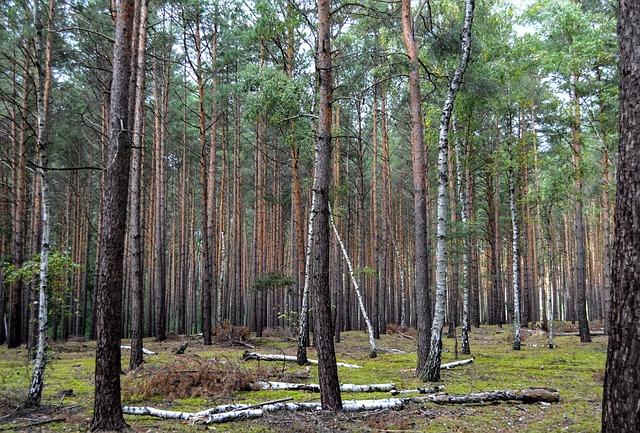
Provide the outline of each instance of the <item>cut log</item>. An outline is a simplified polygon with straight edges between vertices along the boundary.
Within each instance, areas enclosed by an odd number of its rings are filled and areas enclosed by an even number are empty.
[[[157,355],[157,353],[147,349],[143,348],[142,349],[143,354],[150,355]],[[131,346],[125,345],[121,345],[120,348],[124,350],[131,350]]]
[[[432,394],[444,391],[445,386],[441,385],[437,385],[439,386],[424,388],[419,388],[403,390],[398,390],[394,389],[389,392],[393,395],[406,394],[414,393],[423,394]]]
[[[286,382],[260,381],[249,386],[253,390],[298,390],[316,392],[320,392],[320,388],[319,384],[290,383]],[[382,384],[367,384],[363,385],[351,384],[344,384],[340,385],[340,390],[343,392],[388,392],[395,389],[395,383],[384,383]]]
[[[474,358],[470,358],[470,359],[461,360],[443,364],[441,364],[440,368],[443,369],[449,369],[463,365],[469,364],[474,362]]]
[[[243,355],[243,361],[252,360],[268,361],[285,362],[289,362],[296,363],[298,359],[294,356],[275,354],[261,354],[261,353],[245,351]],[[362,368],[362,366],[347,363],[337,362],[337,366],[341,367],[350,368]],[[308,363],[317,365],[319,361],[311,359],[308,359]]]
[[[416,397],[411,401],[421,401],[426,400],[438,404],[451,404],[484,403],[504,401],[518,401],[524,403],[535,403],[542,402],[551,403],[559,401],[559,394],[558,390],[549,388],[528,388],[530,389],[496,391],[474,393],[463,395],[451,395],[443,393],[439,394],[430,394],[423,397]]]

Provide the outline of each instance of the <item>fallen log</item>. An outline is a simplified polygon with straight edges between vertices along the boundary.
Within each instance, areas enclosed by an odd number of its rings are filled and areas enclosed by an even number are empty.
[[[555,331],[554,336],[580,336],[579,332],[556,332]],[[605,331],[601,331],[593,330],[595,331],[590,331],[590,335],[593,336],[602,336],[607,335],[603,332]]]
[[[527,388],[529,389],[497,391],[481,392],[462,395],[450,395],[445,393],[437,394],[429,394],[423,397],[416,397],[411,400],[416,401],[426,400],[438,404],[452,404],[483,403],[506,401],[518,401],[524,403],[536,403],[540,402],[553,403],[559,401],[559,394],[558,390],[550,388]]]
[[[454,368],[458,366],[469,364],[474,362],[474,358],[470,358],[470,359],[455,361],[449,363],[441,364],[440,368],[443,369],[449,369]]]
[[[275,354],[261,354],[261,353],[245,351],[243,355],[243,361],[251,360],[270,361],[284,362],[288,362],[297,363],[297,359],[295,356]],[[337,366],[341,367],[350,368],[362,368],[362,366],[347,363],[337,362]],[[309,364],[318,364],[318,360],[308,359]]]
[[[424,388],[419,388],[403,390],[398,390],[394,389],[390,391],[391,395],[408,394],[413,393],[426,394],[430,394],[437,393],[443,391],[445,387],[442,385],[437,385],[439,386]]]
[[[451,395],[444,393],[434,393],[419,397],[343,401],[343,411],[351,412],[386,409],[399,409],[409,402],[421,404],[427,403],[442,404],[476,404],[505,401],[517,401],[523,403],[553,403],[559,401],[559,390],[548,388],[528,388],[529,389],[482,392],[463,395]],[[206,423],[220,423],[262,417],[264,413],[284,410],[293,411],[314,411],[321,410],[321,402],[304,402],[300,403],[290,402],[291,398],[287,398],[251,405],[240,404],[218,406],[195,413],[170,411],[146,407],[123,406],[124,414],[156,416],[161,418],[200,421]]]
[[[215,414],[254,409],[266,405],[277,404],[289,401],[294,398],[289,397],[251,405],[243,404],[234,404],[222,405],[196,412],[186,412],[165,410],[149,407],[123,406],[122,409],[124,414],[135,415],[142,415],[151,416],[168,419],[180,419],[185,420],[200,419]]]
[[[320,392],[320,388],[319,384],[292,383],[286,382],[263,381],[259,381],[249,386],[253,390],[298,390],[316,392]],[[340,390],[343,392],[387,392],[395,390],[395,383],[384,383],[382,384],[366,384],[362,385],[354,384],[344,384],[340,385]]]
[[[198,412],[184,412],[163,410],[150,407],[143,407],[123,406],[123,413],[131,415],[145,415],[168,419],[177,419],[197,421],[202,421],[206,423],[218,423],[258,417],[262,416],[264,412],[272,412],[284,410],[293,411],[314,411],[321,410],[321,402],[303,402],[299,403],[289,402],[293,398],[286,398],[278,400],[270,401],[253,405],[239,404],[224,405],[218,406]],[[349,412],[363,411],[402,407],[405,402],[401,399],[391,398],[389,399],[359,400],[343,401],[343,410]]]
[[[322,409],[320,402],[308,402],[304,403],[279,403],[263,406],[259,409],[239,409],[219,414],[212,415],[204,420],[204,424],[226,422],[261,417],[266,412],[272,412],[284,410],[291,411],[318,411]],[[405,400],[394,398],[389,399],[344,401],[342,411],[349,412],[367,411],[385,409],[401,409],[405,404]]]
[[[157,353],[147,349],[143,348],[142,349],[143,354],[150,355],[157,355]],[[120,348],[126,350],[131,350],[131,346],[125,345],[121,345]]]

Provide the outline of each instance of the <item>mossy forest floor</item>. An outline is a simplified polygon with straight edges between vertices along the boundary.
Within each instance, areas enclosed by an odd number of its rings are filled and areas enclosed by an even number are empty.
[[[139,416],[124,416],[132,430],[137,432],[225,431],[248,432],[412,432],[515,432],[519,433],[564,432],[599,432],[603,373],[606,355],[606,337],[595,336],[592,343],[582,344],[576,336],[555,337],[556,349],[546,348],[546,335],[540,331],[524,331],[525,337],[521,351],[512,351],[510,343],[510,328],[483,327],[472,330],[470,344],[475,363],[442,372],[442,383],[450,394],[541,386],[556,388],[560,391],[560,404],[515,404],[439,406],[431,404],[410,404],[405,409],[344,414],[324,413],[271,413],[260,419],[208,426],[181,421]],[[67,342],[51,344],[42,409],[31,413],[18,407],[26,395],[31,369],[24,349],[12,350],[0,347],[0,431],[49,431],[64,432],[87,431],[92,411],[95,342]],[[363,365],[362,369],[339,368],[340,382],[362,384],[394,382],[399,390],[426,386],[414,377],[415,357],[415,342],[398,334],[382,335],[381,347],[405,350],[407,354],[381,354],[375,359],[369,359],[366,334],[362,332],[344,333],[336,348],[338,361]],[[230,370],[270,376],[270,380],[281,380],[317,383],[317,366],[302,367],[289,363],[242,361],[243,347],[203,346],[198,340],[191,340],[185,355],[176,355],[172,352],[181,345],[180,336],[158,344],[151,339],[145,340],[145,348],[158,352],[158,356],[146,356],[145,372],[204,363],[214,358],[229,366]],[[253,403],[293,396],[295,401],[318,401],[319,394],[295,391],[235,391],[184,398],[168,398],[161,395],[149,396],[141,381],[146,381],[151,373],[138,372],[135,378],[131,373],[123,376],[123,404],[144,405],[173,410],[196,411],[231,402]],[[274,337],[252,339],[258,352],[295,354],[295,342],[285,338]],[[389,398],[387,393],[343,393],[343,399]],[[454,339],[444,339],[443,363],[454,359]],[[54,418],[63,420],[37,426],[24,427],[39,420]],[[129,351],[123,351],[122,361],[123,371],[127,370]],[[309,352],[310,358],[316,358],[313,347]],[[174,384],[164,384],[169,393]],[[65,390],[73,390],[73,395],[65,395]]]

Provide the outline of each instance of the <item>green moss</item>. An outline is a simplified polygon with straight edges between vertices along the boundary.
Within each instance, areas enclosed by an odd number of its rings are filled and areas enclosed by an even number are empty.
[[[560,390],[561,402],[551,406],[507,404],[484,406],[446,406],[424,405],[422,409],[431,415],[424,416],[416,410],[406,409],[412,415],[409,421],[402,415],[399,430],[410,421],[413,429],[431,432],[452,431],[469,432],[510,431],[521,433],[552,432],[598,432],[600,427],[600,402],[602,394],[602,375],[606,354],[606,338],[596,337],[592,344],[580,344],[577,337],[561,337],[556,340],[558,348],[546,349],[544,335],[527,336],[521,351],[511,351],[507,328],[497,334],[495,327],[482,327],[471,332],[471,349],[475,360],[473,364],[442,372],[442,381],[448,393],[465,393],[498,389],[511,389],[538,386],[554,387]],[[394,382],[398,388],[407,389],[426,385],[413,376],[416,363],[414,342],[398,335],[384,335],[379,343],[383,347],[400,349],[408,352],[402,355],[382,353],[375,359],[369,359],[366,334],[358,332],[342,333],[342,341],[336,345],[337,360],[362,365],[362,369],[339,368],[340,383],[375,383]],[[56,405],[60,402],[59,391],[73,388],[74,396],[64,398],[64,405],[79,405],[82,413],[65,423],[51,424],[49,431],[85,431],[93,400],[94,343],[67,343],[63,345],[53,345],[47,370],[43,404]],[[189,398],[170,401],[162,398],[144,401],[131,398],[124,403],[146,404],[174,410],[195,411],[232,401],[250,404],[292,396],[295,401],[319,401],[319,394],[297,391],[265,391],[239,392],[232,396],[212,396],[208,398]],[[25,350],[9,350],[3,347],[0,351],[0,394],[21,399],[26,393],[31,373]],[[184,356],[197,357],[202,361],[215,358],[251,370],[268,368],[291,374],[303,372],[306,368],[290,363],[284,364],[241,360],[243,348],[203,347],[194,342]],[[137,416],[126,416],[127,422],[140,431],[195,431],[201,429],[188,423]],[[178,342],[156,343],[150,340],[144,345],[160,355],[145,357],[148,365],[164,365],[181,361],[171,352]],[[295,354],[295,342],[263,338],[255,340],[259,352]],[[210,427],[218,431],[244,431],[257,432],[274,431],[263,421],[256,420]],[[388,393],[343,393],[343,400],[390,397]],[[443,363],[454,359],[453,340],[444,338]],[[347,421],[344,427],[355,431],[375,431],[380,426],[369,428],[355,421]],[[317,366],[308,366],[309,378],[303,381],[318,383]],[[123,371],[127,370],[128,354],[125,350],[122,360]],[[393,430],[396,422],[390,417],[385,428]],[[315,358],[315,349],[309,349],[309,357]]]

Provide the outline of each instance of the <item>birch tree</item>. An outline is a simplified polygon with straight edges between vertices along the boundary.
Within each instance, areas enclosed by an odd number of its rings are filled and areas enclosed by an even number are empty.
[[[447,269],[446,252],[447,228],[446,224],[447,218],[447,204],[446,191],[448,183],[448,171],[447,164],[449,127],[456,95],[459,88],[470,57],[471,47],[471,30],[475,4],[475,0],[465,0],[465,9],[461,48],[461,57],[451,80],[440,119],[438,146],[438,185],[437,208],[437,235],[436,258],[436,303],[431,332],[430,348],[425,371],[420,377],[426,381],[439,381],[442,349],[442,330],[444,323],[446,296]]]

